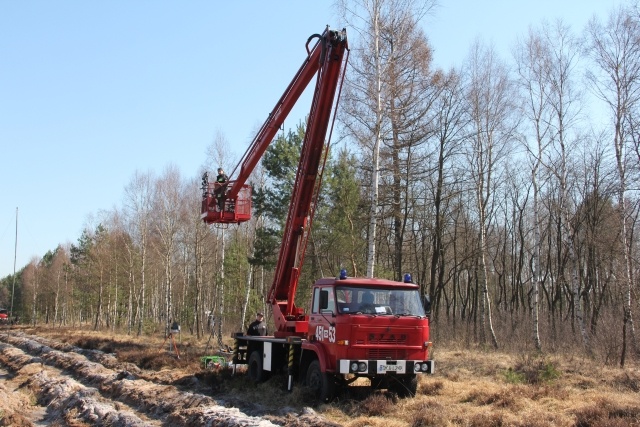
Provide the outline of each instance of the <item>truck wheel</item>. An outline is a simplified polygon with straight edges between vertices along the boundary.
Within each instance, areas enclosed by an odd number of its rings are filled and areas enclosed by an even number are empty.
[[[388,388],[388,382],[385,378],[381,376],[370,378],[371,388],[375,390],[377,389],[381,389]]]
[[[396,378],[390,386],[390,390],[396,393],[398,397],[403,398],[414,397],[417,392],[417,388],[418,380],[416,374],[408,375]]]
[[[263,382],[267,379],[267,375],[263,368],[263,358],[261,352],[257,351],[253,351],[250,356],[248,362],[248,375],[249,379],[255,383]]]
[[[333,397],[335,387],[333,379],[330,374],[321,372],[320,364],[318,360],[314,360],[310,364],[307,370],[306,379],[306,385],[319,402],[325,403],[331,401]]]

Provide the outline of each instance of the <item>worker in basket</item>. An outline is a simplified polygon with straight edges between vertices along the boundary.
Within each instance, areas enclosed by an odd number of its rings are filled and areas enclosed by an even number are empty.
[[[216,184],[214,192],[217,204],[217,210],[222,212],[224,205],[224,200],[226,185],[229,180],[222,167],[217,170],[218,174],[216,180]]]

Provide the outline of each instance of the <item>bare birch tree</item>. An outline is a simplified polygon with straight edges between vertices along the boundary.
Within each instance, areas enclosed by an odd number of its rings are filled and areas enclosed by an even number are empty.
[[[54,282],[54,310],[52,323],[55,325],[59,320],[60,316],[60,300],[65,297],[62,293],[62,286],[66,273],[67,267],[69,263],[68,255],[62,246],[58,246],[54,252],[52,261],[50,266],[51,276]]]
[[[577,230],[578,225],[575,221],[573,212],[577,204],[572,197],[572,191],[570,154],[578,141],[576,137],[572,137],[572,132],[580,113],[580,96],[575,87],[573,78],[576,70],[579,55],[579,46],[569,27],[561,21],[557,21],[553,26],[544,25],[542,34],[548,49],[548,60],[547,83],[549,90],[549,105],[551,109],[551,140],[550,149],[555,150],[549,165],[551,172],[558,181],[558,200],[557,215],[559,238],[568,255],[571,270],[569,279],[574,315],[578,325],[585,349],[590,350],[589,340],[584,317],[582,285],[580,280],[578,255],[576,246]]]
[[[151,220],[153,196],[153,175],[149,173],[141,173],[137,171],[125,188],[124,207],[124,214],[129,225],[129,233],[132,238],[132,242],[136,247],[130,249],[130,266],[132,270],[129,280],[129,310],[133,311],[131,307],[135,299],[135,313],[130,319],[128,326],[130,332],[137,320],[137,335],[141,335],[144,318],[146,314],[146,298],[147,284],[146,277]],[[135,289],[136,275],[133,271],[134,261],[134,252],[138,253],[140,261],[139,268],[139,290]]]
[[[516,68],[518,73],[518,81],[522,91],[524,101],[522,111],[523,116],[527,118],[532,128],[534,141],[531,145],[524,141],[531,164],[531,175],[533,191],[533,219],[534,237],[532,253],[532,288],[533,292],[532,301],[533,320],[532,324],[534,345],[538,351],[542,349],[539,331],[539,291],[543,284],[543,278],[541,264],[541,245],[540,190],[541,184],[540,180],[543,158],[543,153],[549,143],[550,123],[549,89],[547,76],[549,68],[548,63],[550,59],[547,48],[541,36],[530,29],[527,39],[521,41],[515,51]]]
[[[445,217],[451,198],[452,189],[447,188],[457,181],[456,174],[462,175],[460,168],[455,168],[456,160],[462,153],[462,145],[467,127],[469,116],[466,111],[466,104],[463,100],[464,95],[463,90],[462,80],[459,72],[452,70],[443,77],[441,84],[442,89],[434,106],[435,121],[434,125],[437,143],[435,173],[430,175],[435,177],[435,182],[429,183],[433,193],[433,216],[434,220],[432,236],[432,248],[429,281],[429,294],[433,299],[433,314],[437,317],[440,298],[444,291],[446,262],[444,241],[447,221]]]
[[[173,304],[173,290],[174,276],[173,265],[177,247],[177,238],[180,223],[184,220],[185,213],[184,193],[179,172],[175,167],[169,166],[165,170],[161,178],[156,182],[153,201],[154,219],[154,233],[158,237],[155,249],[162,260],[164,292],[164,310],[163,317],[166,324],[166,334],[169,334],[170,323],[175,320]]]
[[[370,205],[367,259],[367,277],[373,277],[376,260],[376,248],[379,194],[380,168],[380,151],[384,140],[393,141],[389,107],[391,104],[390,93],[385,86],[390,82],[387,78],[393,66],[401,67],[394,63],[399,57],[392,54],[394,47],[393,42],[399,40],[408,40],[410,32],[415,31],[415,24],[436,4],[435,0],[360,0],[351,2],[344,0],[341,4],[346,21],[360,38],[350,36],[350,44],[355,57],[347,77],[344,106],[345,116],[341,119],[348,133],[358,142],[369,149],[372,166],[370,172]]]
[[[625,365],[628,338],[627,333],[631,334],[631,342],[637,350],[637,345],[631,307],[633,290],[631,248],[629,225],[629,210],[626,199],[629,176],[629,156],[633,139],[631,130],[637,127],[637,117],[631,113],[637,112],[640,105],[640,23],[638,12],[635,8],[621,6],[612,11],[606,24],[602,24],[598,19],[593,18],[587,27],[588,45],[588,54],[595,64],[597,69],[588,71],[587,76],[595,93],[605,104],[611,114],[612,138],[615,151],[618,180],[617,200],[621,227],[621,241],[624,253],[624,273],[625,301],[622,332],[622,346],[620,358],[621,368]]]
[[[468,142],[470,150],[468,154],[476,201],[478,229],[478,279],[482,294],[481,335],[488,328],[494,348],[499,346],[493,326],[491,311],[491,296],[489,292],[487,266],[489,251],[487,236],[493,217],[493,200],[495,188],[498,183],[499,162],[503,161],[508,152],[514,133],[516,123],[512,114],[514,109],[511,95],[513,88],[506,66],[497,56],[493,48],[484,48],[478,40],[472,49],[466,68],[468,79],[468,93],[469,113],[471,118],[472,134]]]
[[[225,301],[225,261],[226,239],[225,227],[215,227],[215,233],[217,238],[216,240],[220,246],[218,251],[214,252],[220,256],[218,264],[219,268],[216,282],[214,295],[217,300],[215,302],[218,331],[220,337],[224,326],[223,318],[224,320],[226,312]],[[228,149],[230,145],[222,131],[218,130],[212,143],[207,148],[207,163],[215,165],[214,170],[220,167],[232,174],[231,167],[237,163],[230,153]]]

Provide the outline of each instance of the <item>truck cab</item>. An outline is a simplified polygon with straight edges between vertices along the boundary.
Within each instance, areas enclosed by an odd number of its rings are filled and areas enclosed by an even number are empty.
[[[434,372],[433,360],[429,360],[430,341],[429,336],[429,319],[422,304],[418,285],[379,279],[345,277],[336,279],[328,278],[319,280],[314,284],[312,305],[308,325],[308,342],[302,346],[314,351],[318,356],[321,371],[339,379],[339,382],[349,382],[361,377],[368,377],[374,387],[393,389],[403,396],[416,394],[417,374],[429,374]]]

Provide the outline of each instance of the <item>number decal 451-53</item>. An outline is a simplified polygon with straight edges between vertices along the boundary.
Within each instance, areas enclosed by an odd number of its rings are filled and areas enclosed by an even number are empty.
[[[336,334],[335,327],[332,326],[326,327],[323,325],[317,325],[315,335],[316,340],[321,341],[327,341],[333,344],[336,340]]]

